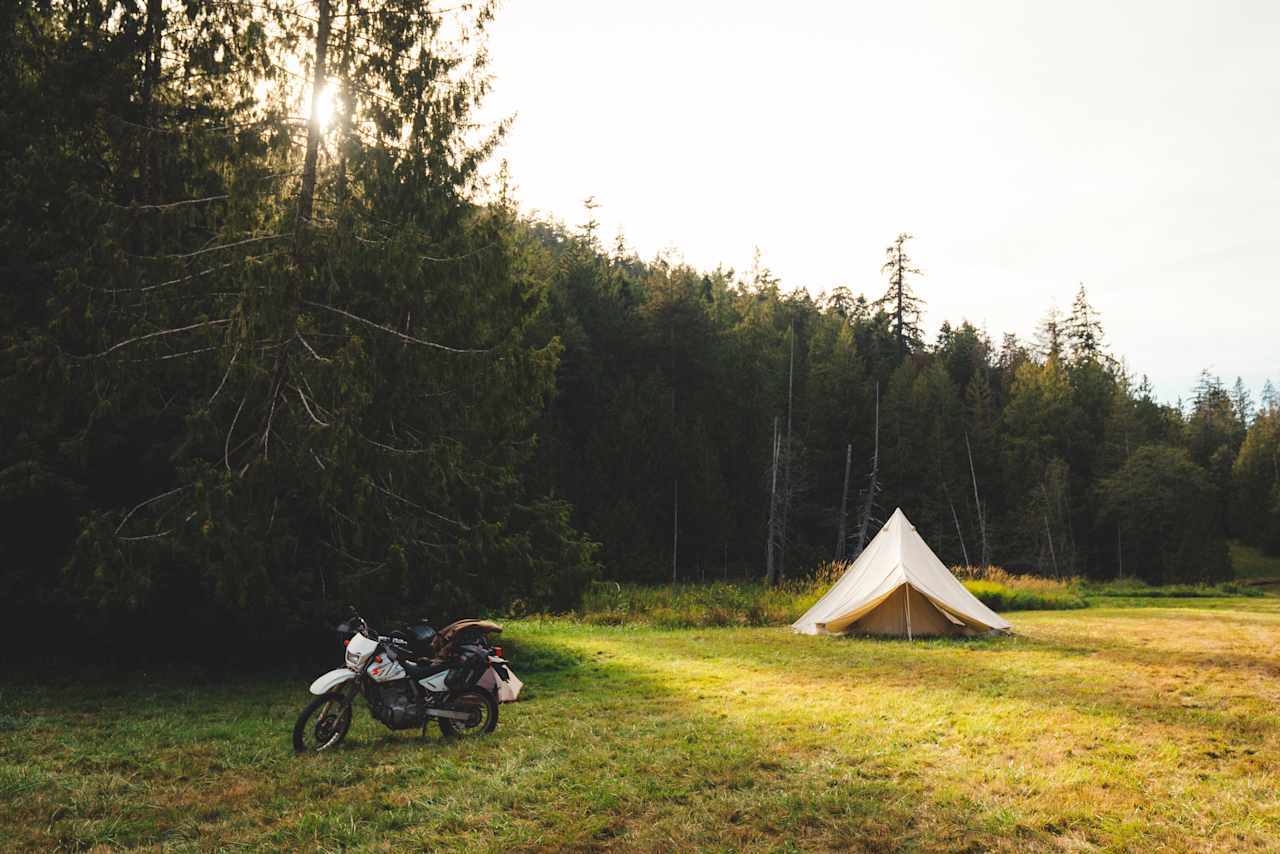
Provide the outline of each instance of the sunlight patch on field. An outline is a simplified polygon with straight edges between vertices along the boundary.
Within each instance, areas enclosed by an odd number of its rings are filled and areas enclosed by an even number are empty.
[[[503,708],[497,733],[479,741],[454,743],[389,732],[359,712],[347,744],[334,753],[295,760],[288,751],[291,720],[305,700],[306,679],[194,686],[138,680],[114,685],[0,688],[0,834],[18,849],[117,847],[428,847],[459,850],[883,849],[888,848],[1030,850],[1129,848],[1276,849],[1280,842],[1280,599],[1268,597],[1016,614],[1014,637],[960,641],[905,641],[799,637],[779,628],[664,629],[590,626],[555,620],[512,622],[503,637],[527,687],[527,700]]]

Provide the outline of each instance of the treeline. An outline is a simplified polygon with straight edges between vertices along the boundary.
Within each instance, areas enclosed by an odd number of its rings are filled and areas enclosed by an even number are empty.
[[[1031,342],[1007,333],[997,342],[969,323],[945,324],[931,342],[921,335],[921,309],[906,234],[890,244],[881,278],[859,273],[863,294],[841,286],[818,298],[801,289],[788,291],[760,264],[741,277],[723,269],[707,275],[667,261],[642,262],[620,246],[605,252],[588,227],[575,234],[534,224],[532,232],[550,257],[552,284],[538,334],[559,334],[564,344],[555,397],[540,426],[539,481],[572,501],[584,528],[601,541],[604,572],[614,579],[693,579],[763,575],[772,558],[779,576],[808,573],[819,561],[856,554],[869,497],[872,535],[893,508],[901,505],[945,561],[998,564],[1054,575],[1135,576],[1154,582],[1222,579],[1230,576],[1226,537],[1280,550],[1280,401],[1269,382],[1257,406],[1240,380],[1231,390],[1205,372],[1186,407],[1163,404],[1107,350],[1102,322],[1081,285],[1069,313],[1048,312]]]
[[[84,631],[129,625],[215,630],[312,625],[342,602],[442,619],[470,609],[569,608],[591,577],[649,579],[796,574],[857,545],[863,522],[902,505],[947,561],[1021,562],[1048,573],[1135,574],[1155,580],[1224,577],[1227,534],[1276,547],[1280,538],[1276,398],[1269,390],[1258,407],[1206,377],[1187,413],[1155,401],[1108,356],[1083,292],[1069,318],[1049,318],[1041,342],[993,341],[966,323],[923,341],[906,239],[895,241],[883,280],[855,270],[869,297],[841,287],[821,299],[783,287],[767,270],[705,272],[600,246],[592,226],[574,231],[522,218],[501,182],[480,178],[506,127],[477,128],[473,114],[489,85],[481,46],[492,3],[442,9],[387,0],[18,1],[0,7],[0,597],[26,619],[72,618]]]

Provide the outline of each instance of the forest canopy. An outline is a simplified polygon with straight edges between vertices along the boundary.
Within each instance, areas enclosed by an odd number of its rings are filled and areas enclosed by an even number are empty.
[[[0,508],[0,596],[33,620],[72,615],[88,627],[180,621],[192,626],[309,626],[344,601],[445,619],[466,610],[568,609],[591,579],[787,578],[856,551],[871,525],[901,505],[946,562],[1014,564],[1044,574],[1196,581],[1229,577],[1228,536],[1280,552],[1280,400],[1269,383],[1258,399],[1205,373],[1187,406],[1162,404],[1110,347],[1083,285],[1067,315],[1048,313],[1034,342],[948,322],[928,341],[921,325],[931,281],[910,262],[911,235],[889,235],[884,270],[849,270],[856,287],[790,291],[766,268],[703,271],[601,242],[592,223],[577,229],[523,215],[500,177],[484,179],[507,125],[479,126],[474,115],[490,86],[483,39],[494,8],[377,0],[16,0],[0,9]]]

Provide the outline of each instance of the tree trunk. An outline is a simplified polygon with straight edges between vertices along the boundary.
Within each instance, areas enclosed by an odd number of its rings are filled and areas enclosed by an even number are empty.
[[[141,103],[141,114],[140,123],[149,128],[158,128],[160,124],[155,106],[155,93],[160,81],[161,63],[165,13],[162,0],[147,0],[146,7],[144,62],[140,99]],[[155,131],[140,133],[139,142],[140,199],[143,204],[154,204],[159,201],[156,184],[159,167]],[[152,250],[151,235],[155,227],[161,221],[148,219],[138,223],[136,251],[140,254],[149,254]]]
[[[312,219],[317,171],[318,150],[322,132],[318,115],[321,94],[326,85],[326,61],[330,27],[330,0],[317,0],[318,10],[318,21],[315,48],[315,59],[312,78],[311,107],[299,200],[299,223],[308,223]]]
[[[833,560],[839,561],[843,559],[846,553],[847,541],[847,503],[850,473],[852,444],[847,444],[842,493],[838,521],[838,530],[836,547]]]
[[[879,486],[878,479],[879,433],[879,390],[877,381],[875,389],[875,440],[872,464],[860,526],[857,551],[855,558],[860,555],[865,547],[876,495]]]
[[[672,565],[672,579],[674,585],[678,580],[677,565],[678,543],[678,512],[679,508],[678,499],[678,480],[674,481],[673,506],[673,542]]]
[[[766,553],[766,572],[765,579],[767,585],[772,585],[776,576],[775,555],[775,548],[777,525],[777,489],[779,453],[779,419],[775,415],[774,424],[774,434],[772,446],[771,484]]]
[[[1046,485],[1042,482],[1042,490],[1045,500],[1043,515],[1050,556],[1053,564],[1055,577],[1060,577],[1053,540],[1048,512],[1049,498]]]
[[[990,566],[990,557],[985,516],[980,499],[969,438],[966,432],[965,437],[966,449],[970,468],[981,540],[981,566]]]
[[[778,570],[775,582],[780,582],[785,576],[787,536],[790,512],[794,492],[792,476],[792,465],[793,449],[792,438],[795,330],[793,321],[791,328],[787,414],[787,427],[785,441],[785,448],[782,459],[784,469],[783,488],[783,504],[780,531]]]
[[[150,127],[156,127],[156,116],[153,108],[155,91],[159,82],[161,66],[164,9],[162,0],[147,0],[146,5],[144,68],[141,93],[142,123]],[[141,163],[143,202],[149,204],[157,201],[154,189],[154,157],[155,147],[150,141],[154,134],[144,134],[144,150]]]
[[[969,559],[963,536],[962,530],[954,504],[949,494],[949,490],[944,477],[943,482],[944,494],[948,502],[956,529],[966,567],[971,565]]]
[[[899,251],[895,260],[896,300],[895,320],[900,358],[905,358],[904,315],[903,296],[903,266],[901,256],[901,245],[899,245]]]
[[[1118,578],[1123,580],[1123,560],[1122,537],[1122,532],[1119,523],[1117,523],[1117,545],[1118,567]]]

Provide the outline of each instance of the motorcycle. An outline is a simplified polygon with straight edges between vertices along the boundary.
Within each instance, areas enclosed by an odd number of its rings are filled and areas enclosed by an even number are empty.
[[[295,753],[320,752],[338,745],[349,731],[355,698],[362,693],[374,718],[394,731],[421,727],[424,738],[430,721],[435,720],[445,738],[490,733],[498,723],[499,695],[513,700],[520,685],[502,655],[502,648],[491,645],[488,635],[502,632],[499,625],[481,620],[462,620],[438,632],[423,623],[380,636],[353,608],[353,617],[336,627],[345,649],[345,666],[325,673],[312,683],[309,691],[316,696],[300,713],[292,734]]]

